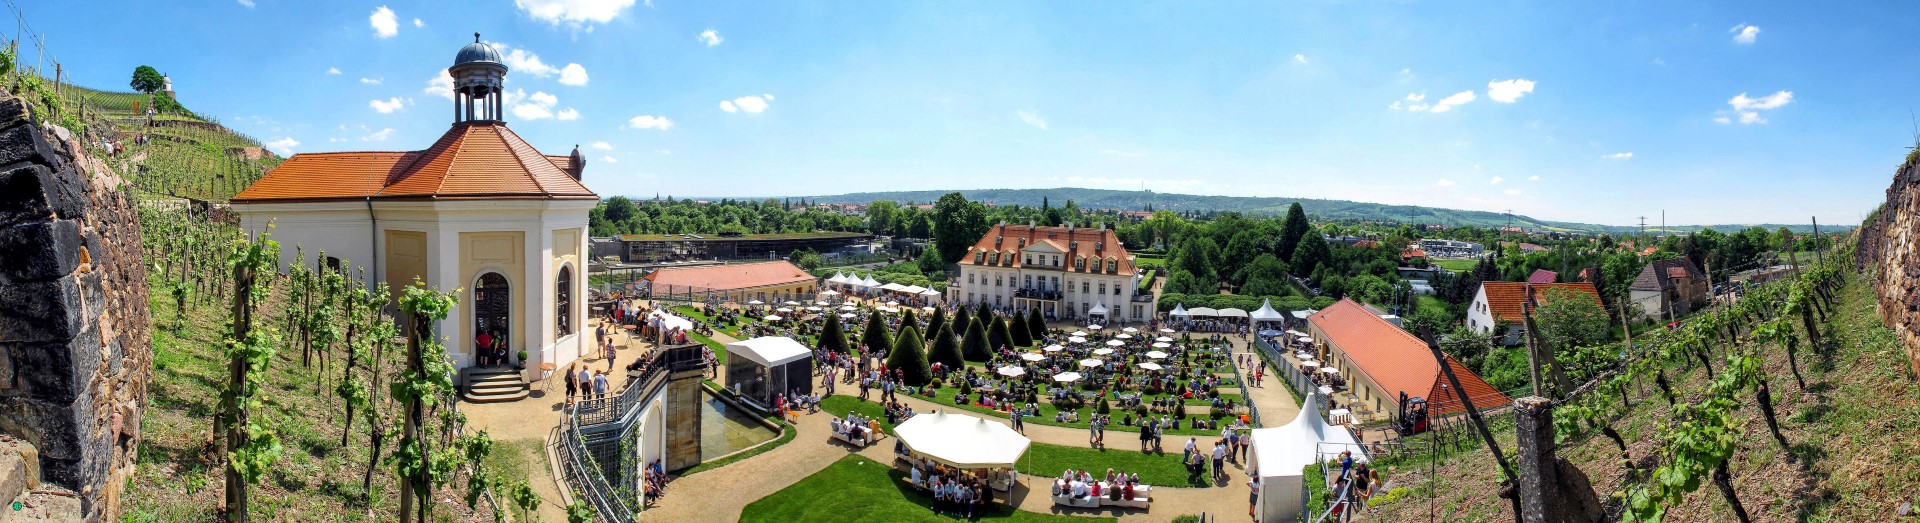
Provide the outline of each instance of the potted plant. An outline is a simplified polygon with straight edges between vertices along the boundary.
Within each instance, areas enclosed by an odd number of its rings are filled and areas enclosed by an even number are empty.
[[[517,356],[517,360],[515,364],[516,369],[524,369],[528,356],[528,352],[523,348],[518,351]]]

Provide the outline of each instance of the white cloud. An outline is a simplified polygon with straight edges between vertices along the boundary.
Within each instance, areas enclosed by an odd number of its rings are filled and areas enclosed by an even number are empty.
[[[1659,57],[1655,57],[1651,62],[1652,64],[1660,67],[1664,67],[1667,65],[1663,58]]]
[[[1536,182],[1540,180],[1540,176],[1536,175],[1533,175],[1528,178],[1529,181],[1533,181]]]
[[[1501,80],[1491,81],[1488,85],[1488,98],[1496,102],[1505,103],[1513,103],[1526,94],[1533,91],[1536,82],[1524,79]]]
[[[583,86],[587,84],[589,80],[588,75],[584,67],[577,63],[571,63],[560,70],[560,74],[558,82],[564,85],[575,86]]]
[[[1777,108],[1792,103],[1793,92],[1782,90],[1770,95],[1758,98],[1750,98],[1744,92],[1729,100],[1729,104],[1736,110],[1746,111],[1751,110],[1765,110]]]
[[[633,4],[635,0],[515,0],[515,6],[535,19],[557,25],[564,23],[573,26],[580,26],[590,23],[607,23]]]
[[[1729,32],[1735,34],[1732,38],[1733,42],[1744,45],[1749,45],[1754,44],[1761,29],[1753,25],[1742,23],[1731,28]]]
[[[605,163],[610,164],[614,164],[618,163],[617,158],[609,155],[603,156],[600,160]]]
[[[428,82],[428,86],[421,92],[436,95],[450,100],[454,98],[453,85],[453,79],[447,71],[442,69],[435,77]]]
[[[606,151],[610,151],[615,148],[609,143],[605,141],[596,141],[589,144],[589,148]]]
[[[508,95],[505,101],[510,107],[510,112],[517,118],[524,120],[540,120],[554,117],[553,107],[558,103],[557,97],[547,93],[537,91],[529,96],[521,96],[522,90],[518,90]]]
[[[760,113],[769,107],[768,100],[772,100],[772,96],[756,96],[750,95],[720,102],[719,106],[723,111],[731,113],[737,112]]]
[[[1389,109],[1394,110],[1399,110],[1404,109],[1411,112],[1417,112],[1424,111],[1430,108],[1430,105],[1423,102],[1426,97],[1426,93],[1410,93],[1401,100],[1396,101],[1390,104]]]
[[[625,128],[634,129],[648,129],[667,130],[671,129],[674,125],[672,121],[665,117],[649,115],[639,115],[629,119]]]
[[[1518,189],[1508,189],[1504,191],[1504,194],[1511,196],[1517,196],[1523,193]]]
[[[388,100],[373,100],[369,102],[369,106],[375,111],[382,114],[392,113],[403,109],[405,105],[404,101],[398,97],[393,97]]]
[[[282,155],[290,155],[293,147],[300,145],[300,142],[290,137],[285,137],[269,141],[263,144],[266,148],[274,150]]]
[[[1634,153],[1630,152],[1620,152],[1618,153],[1614,153],[1601,156],[1605,159],[1624,160],[1633,158]]]
[[[709,47],[716,46],[724,42],[724,38],[713,28],[709,28],[697,35],[696,39]]]
[[[398,22],[395,13],[389,8],[385,6],[381,6],[373,11],[369,18],[371,26],[379,38],[388,38],[396,35],[398,30]]]
[[[418,18],[413,18],[412,22],[415,28],[424,28],[426,25],[422,19]]]
[[[1412,73],[1411,69],[1409,68],[1404,68],[1398,73],[1401,75],[1411,75]]]
[[[1712,120],[1717,123],[1724,124],[1730,124],[1736,122],[1746,125],[1769,123],[1759,111],[1771,110],[1790,104],[1794,98],[1791,91],[1782,90],[1769,95],[1756,98],[1750,97],[1744,92],[1737,95],[1727,102],[1732,109],[1732,117],[1723,112]]]
[[[1463,91],[1449,96],[1433,104],[1429,111],[1435,113],[1449,112],[1453,107],[1472,102],[1477,98],[1473,91]]]
[[[329,67],[326,72],[327,75],[338,75],[342,74],[340,70],[336,67]]]
[[[556,120],[569,121],[580,119],[580,114],[574,107],[568,107],[556,113]]]
[[[1304,54],[1300,54],[1296,53],[1292,58],[1297,63],[1305,64],[1309,62],[1308,58]]]
[[[385,141],[395,130],[391,128],[384,128],[380,130],[369,134],[360,138],[361,141]]]
[[[1042,130],[1048,130],[1048,122],[1041,116],[1034,112],[1021,110],[1015,112],[1018,118],[1027,124]]]
[[[1437,180],[1436,185],[1442,187],[1450,187],[1456,185],[1456,181],[1449,179],[1443,179]]]
[[[250,8],[255,7],[255,2],[252,0],[237,0],[239,4],[245,7]]]
[[[1504,178],[1500,176],[1493,176],[1488,183],[1497,185],[1503,182]]]
[[[383,82],[381,78],[374,78],[360,77],[359,82],[363,84],[374,85],[379,85]]]
[[[541,78],[545,78],[561,71],[559,69],[545,63],[537,54],[522,48],[516,48],[500,42],[487,42],[501,53],[503,61],[514,74],[526,74]],[[584,75],[584,69],[580,72]]]

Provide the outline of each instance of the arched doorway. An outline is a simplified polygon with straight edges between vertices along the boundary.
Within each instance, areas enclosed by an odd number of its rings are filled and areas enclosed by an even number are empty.
[[[490,272],[482,275],[476,283],[473,291],[474,317],[474,339],[479,340],[484,333],[498,346],[506,346],[511,353],[512,330],[509,321],[511,306],[511,295],[509,283],[504,276],[496,272]],[[477,353],[475,357],[486,357],[486,354]],[[476,350],[481,349],[476,342]]]

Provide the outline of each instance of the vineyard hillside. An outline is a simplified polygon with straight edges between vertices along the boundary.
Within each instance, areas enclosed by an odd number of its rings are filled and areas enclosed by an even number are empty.
[[[284,161],[255,138],[233,131],[214,119],[193,112],[159,94],[104,91],[69,85],[58,85],[30,75],[15,75],[10,90],[17,93],[33,89],[52,94],[59,107],[49,107],[49,98],[29,96],[40,114],[59,114],[61,123],[84,136],[83,142],[97,158],[106,159],[113,168],[142,190],[159,196],[223,202]]]
[[[1869,277],[1835,262],[1832,311],[1816,323],[1829,348],[1798,346],[1798,365],[1804,388],[1797,383],[1781,338],[1751,343],[1765,391],[1769,387],[1782,441],[1774,436],[1749,387],[1737,396],[1726,437],[1735,443],[1727,466],[1735,496],[1753,521],[1886,521],[1895,518],[1902,504],[1916,501],[1914,485],[1920,484],[1920,458],[1914,434],[1920,429],[1920,395],[1895,335],[1880,322]],[[1626,448],[1626,460],[1614,439],[1594,429],[1561,435],[1560,455],[1586,473],[1614,521],[1630,516],[1631,497],[1676,451],[1676,409],[1665,400],[1656,379],[1633,379],[1605,401],[1616,408],[1593,424],[1614,428]],[[1491,454],[1472,436],[1451,444],[1464,449],[1428,461],[1406,460],[1393,463],[1385,493],[1359,514],[1364,521],[1513,521],[1511,502],[1498,496],[1503,475]],[[1727,498],[1704,473],[1692,477],[1698,487],[1664,507],[1664,521],[1738,521]],[[1660,369],[1643,376],[1663,375],[1683,407],[1700,403],[1716,383],[1702,363],[1691,354],[1659,363]],[[1492,430],[1509,460],[1514,456],[1514,431],[1510,416],[1505,423],[1494,422]],[[1707,359],[1723,377],[1731,367],[1726,358]],[[1789,323],[1798,328],[1801,318],[1796,312]],[[1555,415],[1573,415],[1563,406]],[[1721,346],[1722,354],[1737,352]]]

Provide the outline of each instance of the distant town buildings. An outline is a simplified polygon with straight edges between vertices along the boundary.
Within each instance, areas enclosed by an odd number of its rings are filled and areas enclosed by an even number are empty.
[[[1686,258],[1673,258],[1653,261],[1647,264],[1629,287],[1629,300],[1649,317],[1669,321],[1686,315],[1705,306],[1710,296],[1708,286],[1707,276]]]
[[[1554,289],[1568,289],[1591,296],[1595,303],[1604,307],[1597,290],[1592,283],[1560,283],[1538,284],[1523,282],[1485,281],[1467,310],[1467,326],[1476,333],[1499,335],[1502,345],[1518,345],[1524,336],[1524,325],[1523,306],[1530,297],[1538,300]]]
[[[1420,239],[1417,243],[1420,250],[1427,256],[1435,258],[1465,258],[1481,256],[1484,252],[1484,246],[1478,243],[1465,241],[1441,239]]]

